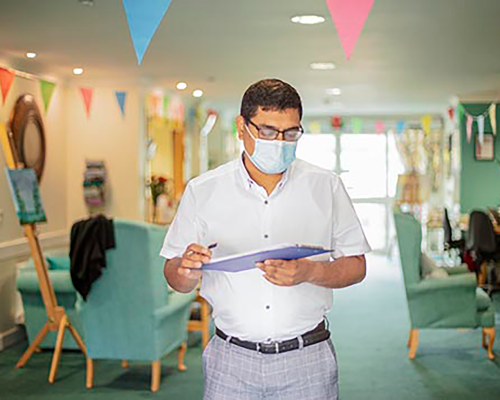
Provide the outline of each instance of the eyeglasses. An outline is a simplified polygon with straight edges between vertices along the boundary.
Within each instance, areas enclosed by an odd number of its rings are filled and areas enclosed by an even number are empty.
[[[258,132],[259,138],[266,140],[276,140],[281,133],[285,141],[298,141],[304,132],[303,126],[295,127],[282,131],[271,128],[264,128],[260,127],[254,123],[250,120],[246,121],[256,128]]]

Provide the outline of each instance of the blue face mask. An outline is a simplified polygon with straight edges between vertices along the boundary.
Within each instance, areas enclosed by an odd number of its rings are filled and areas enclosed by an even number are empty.
[[[254,138],[248,129],[248,128],[245,124],[245,127],[250,136],[255,142],[254,153],[251,155],[245,150],[246,153],[255,166],[262,172],[269,174],[277,174],[286,171],[296,158],[296,153],[297,141],[291,142],[276,140],[263,140],[258,138]]]

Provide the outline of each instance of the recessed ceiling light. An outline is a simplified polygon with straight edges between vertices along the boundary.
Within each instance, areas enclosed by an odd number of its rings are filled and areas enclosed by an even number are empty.
[[[32,52],[28,52],[27,54],[26,52],[26,57],[32,59],[36,57],[37,55],[36,53]]]
[[[185,90],[187,87],[188,86],[187,83],[183,82],[179,82],[178,84],[177,82],[176,88],[179,90]]]
[[[336,68],[335,64],[330,62],[316,62],[310,64],[311,69],[316,70],[332,70]]]
[[[83,73],[83,69],[81,68],[74,68],[73,70],[73,74],[77,75],[81,75]]]
[[[85,6],[92,7],[94,4],[94,0],[78,0],[80,4],[84,5]]]
[[[199,90],[194,90],[193,92],[193,96],[197,98],[199,98],[203,96],[203,91],[198,89]]]
[[[291,21],[295,23],[310,25],[322,23],[325,21],[325,18],[317,15],[305,15],[301,16],[296,16],[291,18]]]
[[[334,95],[341,95],[341,93],[342,93],[340,88],[331,88],[326,90],[327,94]]]

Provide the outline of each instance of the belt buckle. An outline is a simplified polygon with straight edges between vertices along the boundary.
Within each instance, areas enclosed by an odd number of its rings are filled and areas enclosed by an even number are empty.
[[[279,343],[277,342],[275,342],[275,348],[276,354],[279,354]]]

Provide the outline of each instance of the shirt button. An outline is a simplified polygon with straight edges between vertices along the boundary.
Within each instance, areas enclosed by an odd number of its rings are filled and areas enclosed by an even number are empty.
[[[270,309],[270,305],[266,305],[266,309],[269,310]]]
[[[266,239],[269,237],[268,234],[265,234],[264,237]]]
[[[268,201],[266,199],[264,203],[266,205],[268,205]]]

